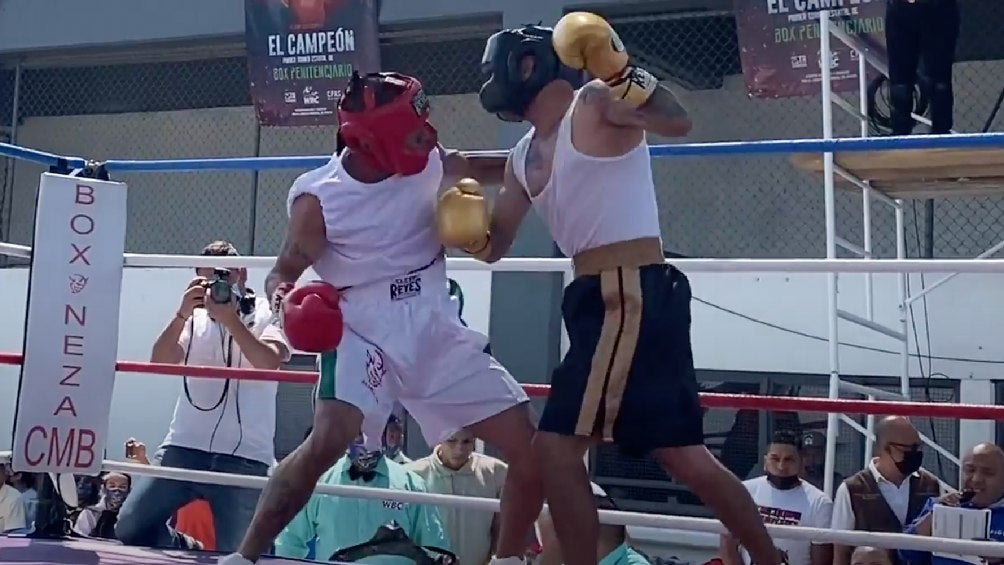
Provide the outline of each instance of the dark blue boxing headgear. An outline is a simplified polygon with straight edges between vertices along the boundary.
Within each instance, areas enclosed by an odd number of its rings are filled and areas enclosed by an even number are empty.
[[[495,33],[487,41],[481,64],[481,71],[486,80],[480,90],[480,102],[485,110],[495,114],[502,120],[516,122],[523,121],[525,111],[536,96],[548,83],[559,79],[566,80],[575,87],[581,86],[583,73],[562,64],[553,47],[552,41],[553,29],[544,27],[528,25],[518,29],[508,29]],[[526,56],[534,56],[534,68],[528,77],[523,78],[521,63]]]

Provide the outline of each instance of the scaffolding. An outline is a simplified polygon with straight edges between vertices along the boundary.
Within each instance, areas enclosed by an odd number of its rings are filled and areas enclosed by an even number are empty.
[[[864,274],[864,309],[863,316],[840,308],[838,302],[838,275],[830,272],[827,276],[828,322],[829,398],[838,398],[841,392],[863,395],[869,399],[910,400],[909,352],[909,317],[911,304],[956,275],[950,274],[915,295],[908,295],[908,273],[899,273],[897,283],[899,319],[896,327],[889,327],[874,320],[873,279],[871,272]],[[864,260],[873,259],[871,220],[873,201],[892,208],[895,215],[896,259],[906,259],[904,215],[904,199],[892,197],[871,186],[870,182],[835,163],[834,153],[823,154],[823,171],[825,207],[826,259],[836,259],[838,247]],[[830,11],[819,11],[823,139],[833,139],[833,109],[834,105],[860,120],[860,137],[869,137],[867,82],[868,64],[887,77],[888,67],[881,57],[863,42],[832,22]],[[845,381],[840,378],[839,339],[839,320],[854,324],[895,339],[899,344],[900,368],[900,389],[897,393]],[[861,191],[863,222],[862,244],[858,245],[837,235],[835,203],[835,174],[839,176]],[[864,466],[870,461],[874,443],[874,416],[868,416],[864,426],[846,415],[830,413],[827,420],[824,491],[832,498],[835,487],[833,482],[839,422],[845,423],[865,436]],[[847,45],[858,55],[859,103],[857,107],[832,91],[832,60],[831,37]],[[923,442],[958,466],[960,458],[926,436],[920,435]],[[984,259],[1004,247],[1002,242],[976,258]],[[913,113],[914,120],[930,126],[930,120]]]

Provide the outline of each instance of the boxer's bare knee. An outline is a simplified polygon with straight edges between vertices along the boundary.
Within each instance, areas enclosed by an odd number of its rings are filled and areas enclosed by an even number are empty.
[[[523,403],[469,426],[468,429],[477,437],[490,444],[500,450],[504,459],[511,465],[530,458],[530,444],[535,431],[528,403]]]
[[[581,467],[588,448],[596,442],[591,438],[579,436],[569,436],[550,432],[538,431],[532,441],[533,452],[536,458],[550,468],[576,465]]]
[[[665,471],[675,479],[686,484],[692,488],[702,483],[718,481],[725,470],[705,446],[701,445],[661,448],[654,451],[653,455]]]

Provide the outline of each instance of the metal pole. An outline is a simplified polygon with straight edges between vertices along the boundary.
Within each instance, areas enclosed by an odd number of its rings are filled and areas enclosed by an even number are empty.
[[[859,92],[859,111],[863,117],[860,121],[860,133],[862,138],[869,137],[867,90],[867,70],[866,53],[858,52]],[[864,260],[872,259],[872,230],[871,201],[872,197],[870,184],[865,181],[862,191],[863,235],[863,246],[865,253]],[[873,273],[865,273],[865,317],[870,321],[874,321],[873,290]]]
[[[865,448],[864,453],[863,468],[867,469],[871,460],[874,447],[874,440],[875,416],[870,414],[866,418]],[[867,398],[870,402],[877,398],[873,395],[868,395]]]
[[[820,48],[821,86],[823,121],[823,137],[830,140],[833,136],[831,82],[831,71],[830,24],[829,11],[823,9],[820,13]],[[838,320],[837,315],[837,277],[835,273],[828,273],[827,278],[829,357],[829,398],[839,398]],[[826,248],[826,258],[831,259],[836,258],[834,173],[833,152],[824,153],[824,185]],[[829,413],[827,420],[827,435],[824,468],[824,492],[832,498],[834,490],[833,477],[835,462],[839,420],[837,413]]]
[[[909,333],[907,295],[906,289],[908,273],[899,273],[898,278],[898,287],[901,331],[904,338],[901,345],[901,376],[900,387],[901,393],[906,399],[910,399],[909,374]],[[904,202],[897,198],[895,212],[897,259],[905,259],[906,255],[905,237]]]
[[[252,193],[251,195],[249,225],[248,223],[249,234],[248,255],[255,255],[257,205],[258,201],[259,183],[260,176],[258,170],[254,170],[252,178]],[[255,157],[260,157],[261,149],[261,125],[256,120],[255,137]]]

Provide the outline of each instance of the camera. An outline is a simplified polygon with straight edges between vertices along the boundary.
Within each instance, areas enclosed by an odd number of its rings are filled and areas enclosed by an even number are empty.
[[[231,272],[227,269],[214,269],[213,279],[208,284],[209,294],[210,298],[214,303],[221,304],[226,304],[231,302],[233,298],[232,286],[229,280]]]

